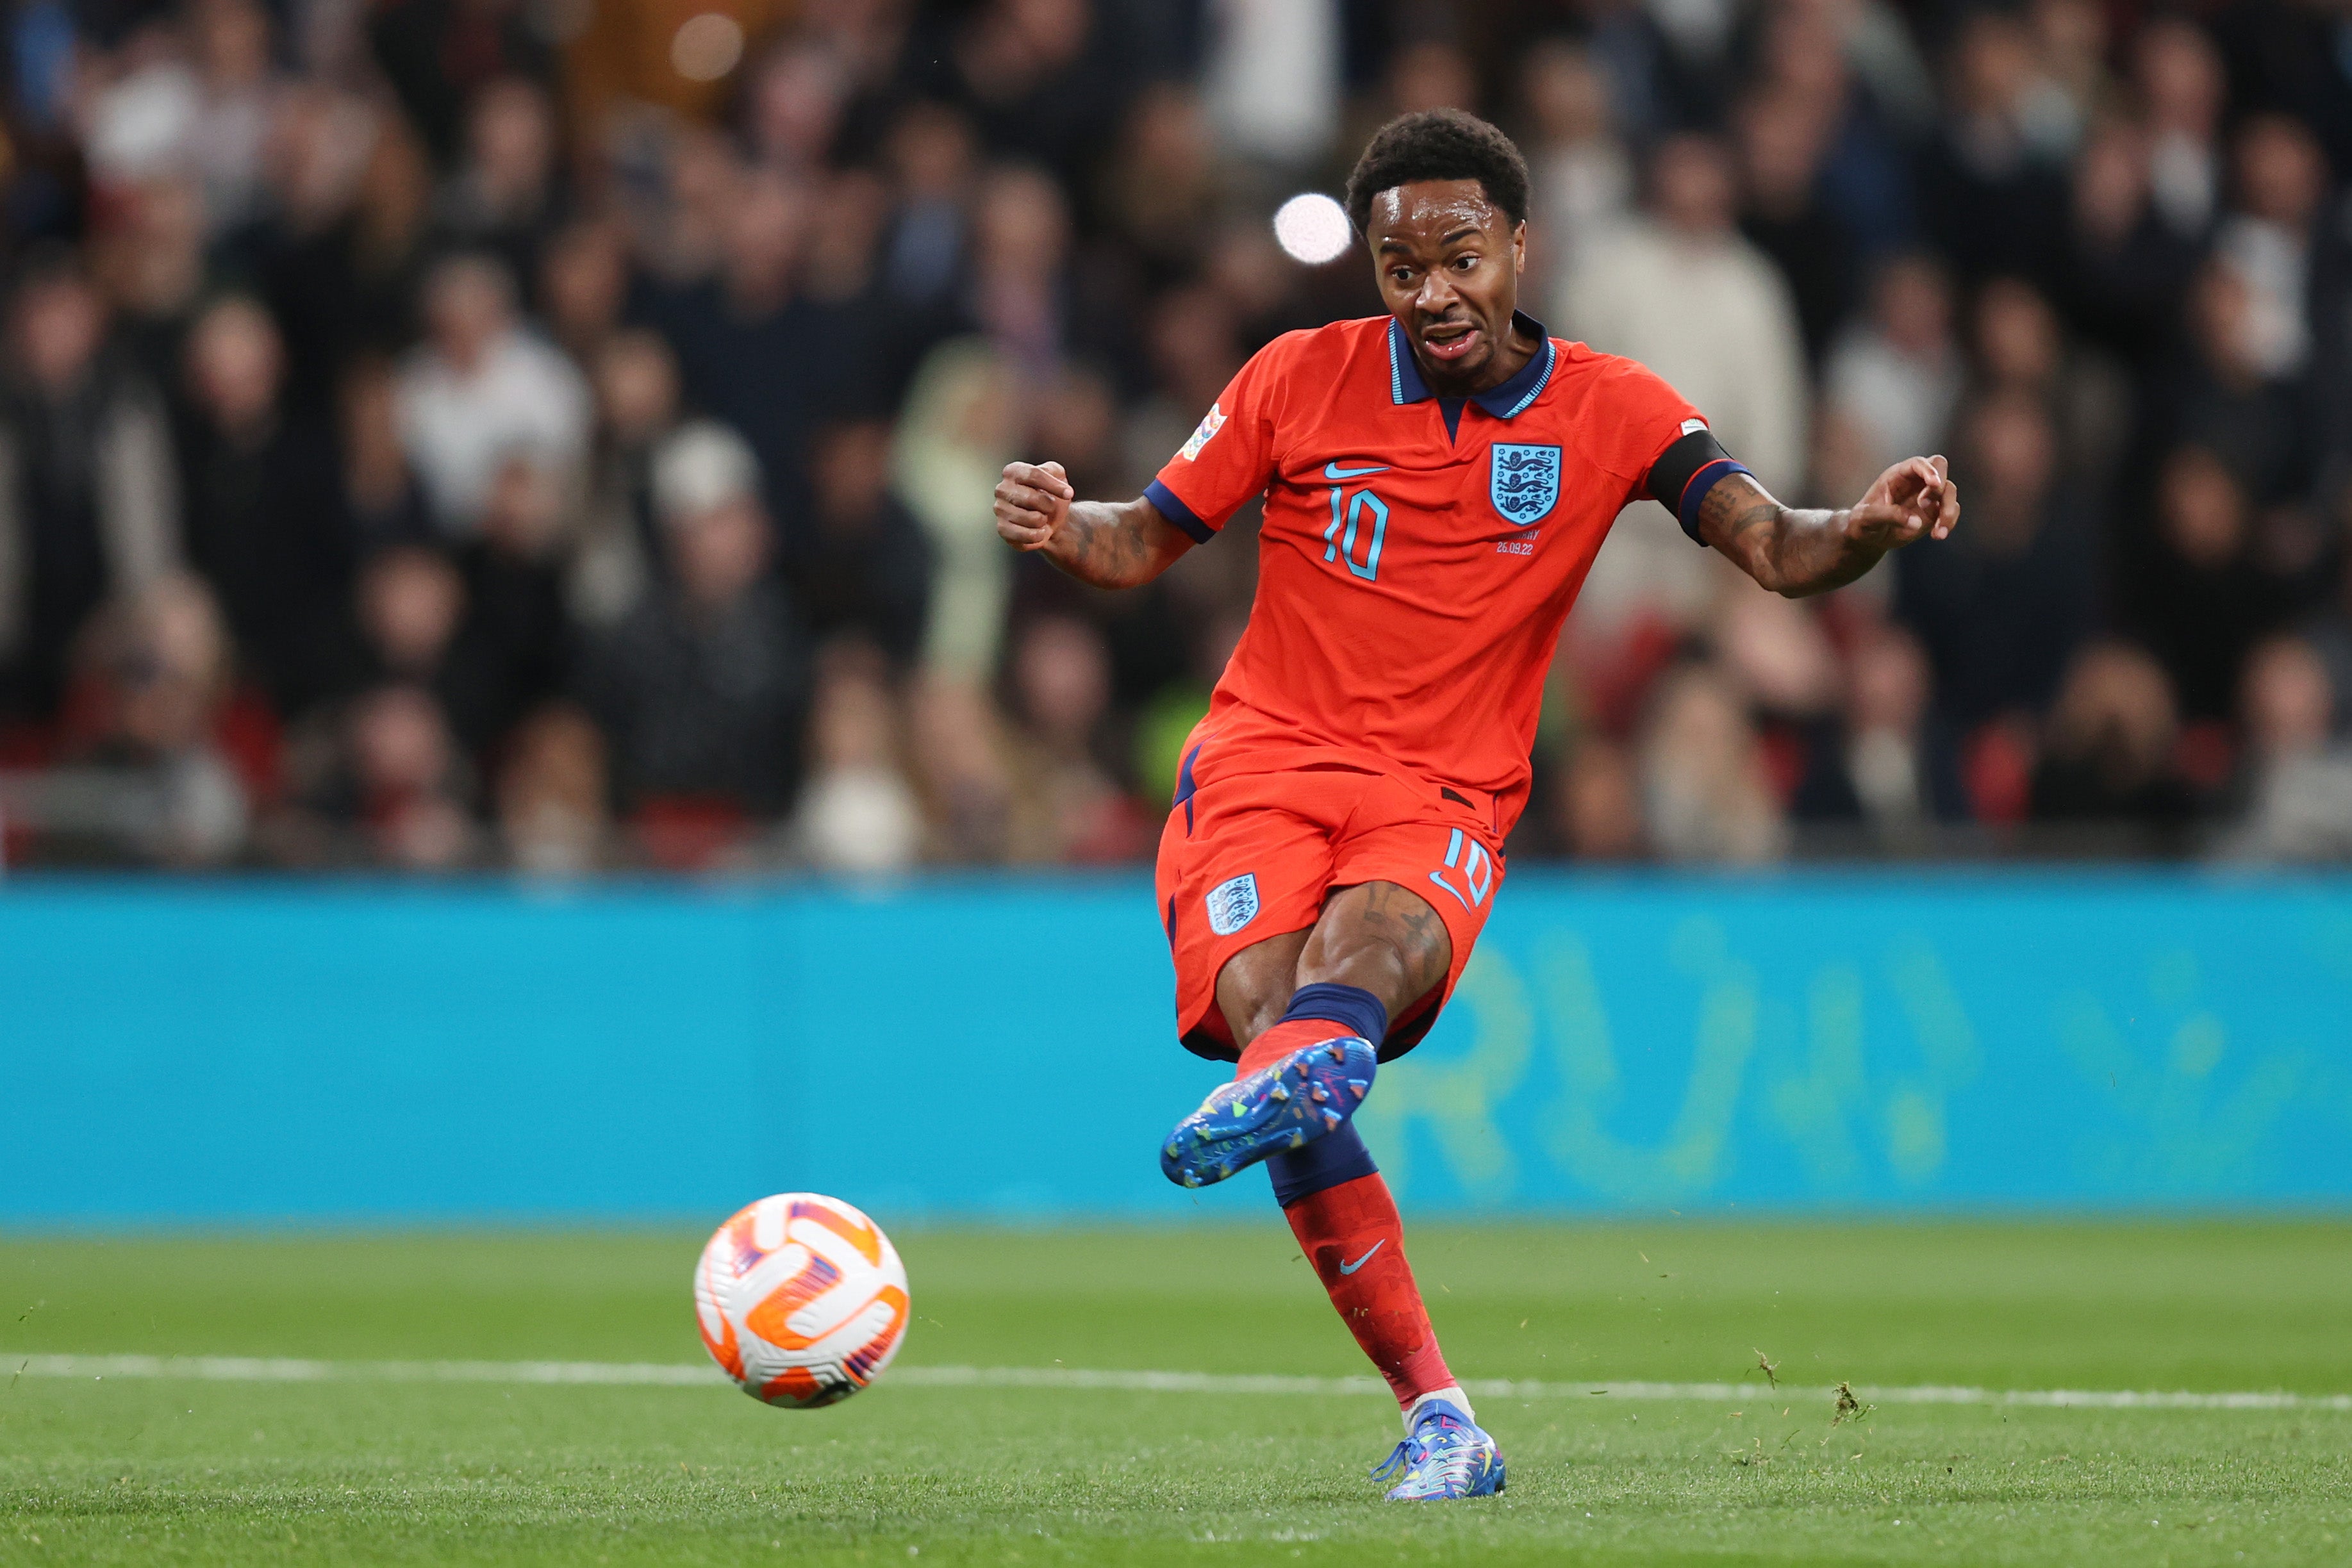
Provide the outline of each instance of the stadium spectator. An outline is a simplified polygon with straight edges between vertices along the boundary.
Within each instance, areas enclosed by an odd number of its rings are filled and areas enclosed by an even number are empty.
[[[1932,675],[1917,640],[1899,627],[1874,624],[1863,631],[1843,667],[1842,722],[1807,758],[1808,769],[1796,785],[1790,812],[1801,823],[1865,823],[1878,845],[1916,851],[1933,843],[1927,827],[1965,820],[1969,810],[1955,736],[1931,711]]]
[[[1330,149],[1341,115],[1343,10],[1341,0],[1286,0],[1245,2],[1212,7],[1213,24],[1203,74],[1211,120],[1221,148],[1233,156],[1286,172],[1308,168]]]
[[[297,737],[291,765],[295,803],[273,826],[277,857],[298,863],[329,864],[373,862],[401,870],[446,873],[470,863],[481,846],[474,813],[476,775],[450,732],[441,706],[427,690],[394,681],[364,691],[308,735]]]
[[[1022,730],[1015,760],[1017,816],[1011,857],[1017,860],[1067,862],[1112,862],[1139,858],[1158,838],[1158,828],[1120,788],[1105,759],[1118,755],[1117,736],[1109,731],[1111,675],[1108,651],[1097,628],[1074,617],[1048,616],[1031,621],[1012,653],[1012,682]]]
[[[1761,862],[1776,859],[1786,850],[1787,833],[1757,737],[1733,684],[1707,664],[1685,663],[1661,677],[1641,742],[1640,773],[1646,839],[1663,859]]]
[[[331,423],[320,410],[289,406],[281,397],[285,369],[281,340],[266,309],[248,297],[229,297],[207,308],[187,337],[184,408],[177,430],[186,555],[211,587],[247,667],[285,714],[297,713],[325,694],[341,650],[340,634],[353,573],[350,536],[341,525],[341,496]]]
[[[2038,281],[2055,275],[2065,195],[2063,163],[2074,128],[2038,67],[2033,38],[2023,19],[2009,10],[1969,9],[1959,19],[1948,56],[1944,120],[1920,163],[1919,209],[1928,236],[1965,280],[2009,273]]]
[[[870,342],[853,308],[823,304],[803,294],[800,275],[810,223],[807,190],[786,176],[771,172],[738,172],[720,238],[721,258],[718,274],[656,298],[647,319],[676,349],[687,402],[726,423],[751,444],[762,476],[761,502],[788,546],[795,543],[804,519],[808,440],[819,422],[873,395],[860,380],[870,365]]]
[[[2219,263],[2233,272],[2247,290],[2247,354],[2266,379],[2286,379],[2303,371],[2310,356],[2309,282],[2313,226],[2326,188],[2326,171],[2320,150],[2309,131],[2294,121],[2273,116],[2256,118],[2237,133],[2233,152],[2234,201],[2214,240]]]
[[[1538,229],[1543,235],[1539,248],[1549,253],[1549,265],[1564,274],[1572,271],[1578,256],[1595,237],[1630,216],[1635,190],[1633,161],[1614,131],[1607,82],[1587,49],[1562,39],[1550,39],[1531,49],[1520,75],[1520,89],[1534,131],[1525,146],[1534,187],[1530,242]]]
[[[231,751],[232,644],[219,611],[201,582],[184,573],[172,573],[101,609],[79,641],[61,752],[78,777],[79,817],[102,820],[110,813],[130,825],[128,848],[142,860],[176,866],[214,865],[233,860],[243,851],[250,819],[249,785]],[[248,755],[248,765],[266,766],[266,758]],[[92,852],[104,859],[110,847],[100,843]]]
[[[799,805],[795,826],[798,852],[808,863],[822,870],[868,874],[904,871],[913,865],[924,844],[921,809],[899,766],[901,722],[887,659],[873,645],[845,640],[827,645],[819,656],[811,736],[811,776]]]
[[[1735,184],[1728,155],[1713,139],[1684,134],[1666,141],[1651,158],[1647,217],[1593,243],[1557,298],[1560,328],[1606,351],[1635,357],[1662,374],[1707,413],[1712,429],[1769,485],[1793,487],[1800,473],[1804,439],[1804,361],[1790,287],[1765,256],[1741,237],[1735,224]]]
[[[656,580],[667,580],[668,566],[653,503],[653,455],[677,425],[681,397],[676,359],[665,340],[654,332],[635,329],[617,332],[604,342],[593,364],[597,407],[597,424],[584,517],[572,567],[569,598],[572,616],[591,628],[605,629],[625,616]]]
[[[1042,170],[1005,164],[983,177],[976,208],[969,306],[972,318],[998,350],[1033,377],[1041,379],[1057,364],[1072,340],[1072,291],[1067,272],[1071,222],[1063,193]]]
[[[402,441],[397,382],[391,367],[379,358],[364,357],[352,360],[334,391],[341,459],[341,504],[353,549],[363,555],[387,544],[428,540],[437,535]],[[286,397],[289,406],[301,406],[290,386]]]
[[[540,305],[551,338],[579,366],[592,367],[607,340],[619,327],[627,300],[631,276],[626,234],[616,223],[583,218],[551,235],[541,251],[537,284]]]
[[[969,229],[969,192],[975,154],[973,135],[968,120],[945,105],[919,101],[899,116],[885,152],[897,188],[899,204],[885,251],[884,275],[890,298],[901,307],[935,310],[948,304],[960,273]]]
[[[517,320],[512,279],[500,264],[486,256],[467,254],[442,262],[425,286],[428,340],[402,363],[396,390],[402,440],[439,531],[454,540],[468,537],[478,528],[499,464],[516,449],[528,449],[551,464],[575,463],[586,448],[591,412],[589,392],[578,370]]]
[[[1952,308],[1949,287],[1941,268],[1929,257],[1911,254],[1888,259],[1871,286],[1869,319],[1851,328],[1836,345],[1824,371],[1830,402],[1865,433],[1870,443],[1866,465],[1878,470],[1907,453],[1940,450],[1963,380],[1960,361],[1952,340]]]
[[[1834,124],[1822,108],[1783,89],[1749,98],[1736,114],[1741,176],[1741,233],[1771,259],[1788,281],[1810,364],[1819,366],[1853,303],[1855,246],[1820,193]]]
[[[2222,176],[2220,134],[2226,89],[2221,56],[2205,31],[2184,16],[2158,16],[2138,31],[2132,50],[2132,75],[2139,104],[2152,214],[2169,234],[2188,242],[2203,239],[2220,212]]]
[[[1712,138],[1682,134],[1664,142],[1651,159],[1648,214],[1593,240],[1557,293],[1558,330],[1652,366],[1700,407],[1721,441],[1769,485],[1796,490],[1801,474],[1807,404],[1803,348],[1788,283],[1734,225],[1734,183],[1727,154]],[[1613,623],[1654,613],[1687,622],[1711,600],[1720,564],[1690,546],[1670,517],[1654,506],[1635,506],[1621,518],[1580,601],[1596,634]]]
[[[744,116],[751,155],[757,164],[806,180],[821,179],[831,162],[853,88],[846,63],[837,50],[815,37],[786,37],[765,54],[750,74]]]
[[[467,613],[460,632],[468,688],[458,730],[460,738],[487,764],[516,721],[551,699],[563,687],[574,657],[564,592],[564,557],[578,534],[572,472],[551,466],[529,449],[512,452],[498,465],[476,535],[458,548],[457,557],[465,581]]]
[[[931,593],[932,549],[920,526],[889,488],[889,431],[877,421],[838,423],[826,428],[817,439],[814,464],[813,524],[804,545],[786,565],[804,625],[814,638],[826,641],[848,633],[869,641],[900,670],[910,665],[920,648]]]
[[[1633,765],[1624,747],[1602,736],[1586,735],[1570,747],[1553,784],[1554,831],[1563,852],[1578,861],[1606,862],[1639,860],[1645,852],[1641,789]]]
[[[589,706],[611,737],[614,785],[657,864],[707,864],[742,843],[753,821],[777,815],[797,791],[809,676],[802,632],[784,591],[768,571],[774,540],[761,504],[757,459],[742,439],[722,425],[705,422],[687,424],[666,441],[654,457],[654,497],[670,565],[670,580],[590,647],[583,687]]]
[[[1963,732],[2008,713],[2039,714],[2050,701],[2074,646],[2092,629],[2097,529],[2084,502],[2057,486],[2055,434],[2041,402],[2024,393],[1994,394],[1963,417],[1958,460],[1969,476],[1969,527],[1929,559],[1897,559],[1894,613],[1922,641],[1934,673],[1937,712]]]
[[[2184,709],[2193,718],[2221,717],[2234,706],[2244,653],[2261,635],[2284,622],[2298,598],[2295,584],[2270,568],[2258,538],[2263,527],[2281,524],[2256,517],[2242,486],[2218,455],[2200,446],[2183,446],[2168,458],[2158,475],[2155,539],[2148,576],[2134,622],[2168,672]]]
[[[1011,843],[1014,801],[1001,716],[984,690],[950,672],[932,670],[919,676],[910,692],[909,727],[914,776],[932,827],[931,858],[950,863],[995,863],[1006,859]]]
[[[2103,494],[2112,483],[2129,432],[2132,391],[2126,379],[2108,356],[2070,341],[2056,311],[2040,291],[2019,278],[1994,278],[1978,291],[1970,335],[1976,380],[1986,392],[2020,392],[2041,400],[2052,413],[2057,436],[2061,479],[2091,494]]]
[[[554,112],[542,88],[528,79],[509,77],[491,81],[474,95],[467,114],[466,160],[442,188],[436,206],[437,227],[456,246],[499,258],[516,283],[528,288],[539,284],[542,251],[563,217],[562,196],[556,184]]]
[[[893,487],[921,523],[936,552],[935,582],[921,653],[925,663],[962,686],[975,685],[994,674],[1008,597],[1010,564],[995,536],[990,509],[992,478],[1012,457],[1021,435],[1016,424],[1014,369],[981,340],[963,340],[942,344],[927,358],[910,391],[892,450]],[[946,732],[961,738],[973,731],[971,727],[957,721]]]
[[[2086,827],[2121,827],[2130,831],[2110,846],[2129,852],[2179,848],[2196,803],[2172,766],[2179,723],[2173,693],[2162,669],[2146,652],[2123,642],[2101,642],[2084,648],[2069,668],[2051,711],[2032,786],[2032,813],[2038,821],[2067,824],[2079,832]]]
[[[108,598],[134,596],[174,567],[180,557],[179,497],[166,417],[158,395],[134,371],[103,352],[106,304],[72,257],[52,254],[34,258],[10,302],[8,362],[0,407],[0,675],[9,709],[40,722],[56,712],[71,642],[91,612]]]
[[[548,36],[523,6],[499,0],[467,5],[459,0],[396,0],[371,10],[366,26],[374,62],[439,166],[446,169],[459,161],[467,107],[486,86],[508,76],[549,80],[555,66]]]
[[[503,710],[495,668],[481,666],[481,646],[467,635],[469,621],[465,575],[444,550],[426,544],[391,547],[373,557],[362,570],[357,588],[359,647],[353,667],[342,684],[353,691],[390,682],[413,685],[434,697],[436,725],[476,746],[491,740]]]
[[[2237,820],[2219,848],[2229,858],[2291,862],[2352,860],[2352,753],[2333,738],[2336,696],[2326,665],[2310,642],[2285,635],[2262,643],[2248,658],[2240,697],[2245,744],[2234,792]]]
[[[1157,286],[1181,281],[1191,271],[1201,235],[1212,227],[1228,193],[1223,173],[1214,157],[1214,141],[1198,94],[1177,83],[1157,83],[1147,89],[1127,116],[1117,157],[1106,166],[1099,200],[1114,231],[1129,244]]]
[[[207,279],[205,219],[201,191],[194,182],[181,177],[148,181],[118,193],[116,211],[90,239],[92,271],[113,308],[113,336],[140,375],[158,389],[178,384],[185,336],[198,311]]]
[[[278,319],[289,346],[290,396],[304,401],[330,396],[356,356],[393,356],[410,346],[425,303],[420,297],[431,259],[432,172],[422,147],[404,122],[373,113],[359,104],[329,103],[288,121],[284,134],[297,142],[283,154],[286,162],[310,162],[323,166],[307,178],[320,188],[297,202],[286,202],[244,242],[264,296]],[[347,138],[364,149],[345,191],[340,143]]]
[[[551,704],[536,712],[515,731],[498,783],[499,828],[508,864],[523,873],[541,877],[573,877],[606,868],[613,855],[605,743],[602,733],[586,714],[568,704]]]
[[[1045,167],[1065,188],[1083,188],[1084,169],[1094,149],[1107,145],[1131,78],[1118,30],[1106,25],[1093,0],[992,0],[973,9],[948,53],[952,73],[935,80],[938,88],[968,104],[985,146],[1003,159]]]

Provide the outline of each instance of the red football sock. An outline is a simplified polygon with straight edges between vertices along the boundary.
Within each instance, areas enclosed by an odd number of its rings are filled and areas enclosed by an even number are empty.
[[[1301,1018],[1286,1019],[1265,1030],[1244,1049],[1236,1068],[1236,1079],[1262,1070],[1283,1057],[1323,1040],[1356,1033],[1356,1026],[1325,1019]]]
[[[1454,1385],[1402,1249],[1401,1218],[1383,1178],[1375,1172],[1314,1193],[1285,1209],[1298,1242],[1360,1346],[1388,1380],[1401,1406],[1409,1410],[1415,1399]]]

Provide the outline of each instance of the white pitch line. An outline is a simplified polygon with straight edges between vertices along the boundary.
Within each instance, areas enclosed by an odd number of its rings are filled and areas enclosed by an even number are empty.
[[[713,1386],[728,1382],[714,1366],[672,1364],[571,1362],[362,1362],[278,1358],[44,1354],[0,1357],[0,1375],[276,1383],[354,1382]],[[892,1369],[885,1376],[891,1385],[919,1387],[984,1387],[1208,1395],[1355,1396],[1386,1392],[1386,1385],[1374,1378],[1130,1370],[917,1365]],[[1864,1401],[1882,1404],[2119,1409],[2352,1411],[2352,1395],[2308,1395],[2282,1392],[2001,1390],[1945,1385],[1857,1386],[1853,1391]],[[1830,1398],[1832,1389],[1717,1382],[1592,1381],[1572,1383],[1471,1378],[1461,1385],[1473,1397],[1501,1400],[1602,1396],[1618,1399],[1711,1403],[1788,1402]]]
[[[301,1383],[351,1381],[520,1384],[710,1385],[728,1381],[715,1365],[556,1362],[384,1361],[352,1362],[281,1358],[48,1354],[26,1357],[0,1356],[0,1375],[15,1375],[6,1362],[21,1359],[23,1375],[75,1378],[177,1379],[222,1382]]]

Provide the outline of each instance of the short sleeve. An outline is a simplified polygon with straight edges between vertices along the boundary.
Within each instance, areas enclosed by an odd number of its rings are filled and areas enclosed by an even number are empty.
[[[1183,445],[1146,488],[1145,497],[1171,522],[1199,542],[1207,542],[1242,505],[1265,489],[1274,476],[1276,417],[1282,392],[1286,338],[1259,350],[1232,380]]]
[[[1680,440],[1708,429],[1705,417],[1664,379],[1636,361],[1622,361],[1622,372],[1610,388],[1605,427],[1612,434],[1617,448],[1605,465],[1611,472],[1628,477],[1624,505],[1649,494],[1651,471],[1664,455]]]

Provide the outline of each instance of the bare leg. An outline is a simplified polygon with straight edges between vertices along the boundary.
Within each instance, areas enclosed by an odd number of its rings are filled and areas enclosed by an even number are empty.
[[[1452,961],[1451,935],[1433,907],[1412,891],[1391,883],[1375,881],[1334,893],[1312,929],[1270,936],[1229,959],[1218,979],[1217,1000],[1239,1050],[1280,1019],[1297,987],[1324,981],[1357,987],[1374,995],[1393,1020],[1444,980]]]
[[[1285,933],[1264,939],[1233,956],[1223,967],[1217,979],[1217,1000],[1239,1051],[1280,1019],[1296,988],[1300,956],[1314,932],[1310,929]]]

